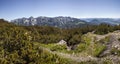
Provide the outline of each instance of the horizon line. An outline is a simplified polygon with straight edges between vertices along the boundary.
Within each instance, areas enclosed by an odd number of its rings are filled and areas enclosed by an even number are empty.
[[[26,17],[24,16],[22,17],[20,17],[12,19],[0,18],[1,19],[3,19],[9,21],[17,19],[26,18],[30,18],[31,17],[35,18],[42,17],[48,17],[52,18],[57,17],[68,17],[81,19],[89,18],[87,19],[92,18],[114,18],[112,19],[116,18],[114,19],[119,19],[120,17],[82,17],[70,16],[31,16],[27,17],[26,15]]]

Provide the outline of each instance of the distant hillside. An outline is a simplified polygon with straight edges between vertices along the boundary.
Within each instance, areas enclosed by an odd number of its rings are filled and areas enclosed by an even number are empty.
[[[14,24],[7,22],[9,21],[3,20],[5,19],[0,19],[0,26],[12,26]]]
[[[90,23],[88,24],[100,25],[98,24],[104,23],[112,25],[119,25],[120,23],[120,18],[83,18],[85,19],[81,19]]]
[[[35,18],[31,17],[27,18],[23,18],[12,20],[11,22],[16,24],[19,25],[32,26],[30,25],[44,26],[50,26],[62,28],[71,28],[72,27],[73,28],[87,25],[87,22],[84,21],[76,18],[68,17],[64,17],[61,16],[57,17],[39,17]]]

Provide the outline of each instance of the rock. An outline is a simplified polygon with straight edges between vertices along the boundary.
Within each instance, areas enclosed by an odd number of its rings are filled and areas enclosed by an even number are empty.
[[[63,40],[61,40],[56,44],[60,45],[64,45],[65,44],[66,46],[67,42]]]
[[[72,46],[67,46],[67,51],[70,51],[72,48]]]

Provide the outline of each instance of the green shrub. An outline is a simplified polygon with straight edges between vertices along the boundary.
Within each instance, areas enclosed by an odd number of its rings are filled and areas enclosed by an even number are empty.
[[[75,53],[79,53],[86,50],[87,46],[85,43],[80,43],[75,50]]]
[[[56,45],[50,48],[52,51],[63,51],[67,50],[66,45]]]
[[[94,46],[93,51],[90,51],[94,53],[92,55],[96,57],[98,57],[106,48],[106,46],[98,43],[94,44]]]
[[[90,44],[92,40],[90,36],[89,35],[87,36],[88,35],[83,35],[82,38],[82,42],[88,45],[90,45]],[[89,36],[89,37],[88,38],[88,36]]]

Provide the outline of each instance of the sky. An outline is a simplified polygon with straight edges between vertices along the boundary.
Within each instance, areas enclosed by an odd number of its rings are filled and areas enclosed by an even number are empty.
[[[8,20],[12,20],[18,18],[27,17],[27,18],[31,16],[35,17],[44,16],[50,17],[63,16],[67,16],[79,18],[120,18],[120,0],[0,0],[0,18],[2,18]]]

